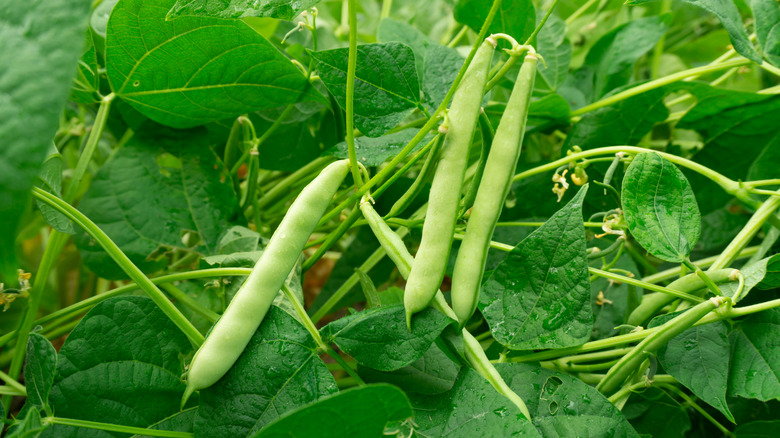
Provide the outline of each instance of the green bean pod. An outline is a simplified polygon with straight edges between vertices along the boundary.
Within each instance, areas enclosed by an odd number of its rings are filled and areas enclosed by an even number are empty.
[[[182,407],[193,391],[209,387],[225,375],[241,354],[258,328],[269,308],[297,262],[308,240],[349,170],[347,159],[329,165],[304,189],[290,207],[250,274],[235,295],[222,316],[216,323],[190,364]]]
[[[429,197],[429,204],[422,232],[422,240],[413,264],[406,287],[404,296],[407,324],[410,328],[412,314],[426,308],[434,296],[440,285],[444,275],[453,237],[454,229],[468,156],[468,152],[479,113],[486,80],[494,49],[490,41],[486,40],[479,48],[454,96],[448,115],[448,130],[442,147],[441,156],[435,172]]]
[[[401,214],[416,198],[420,193],[425,184],[429,182],[433,174],[433,170],[435,166],[438,157],[441,144],[441,133],[434,140],[433,147],[429,150],[428,155],[419,173],[413,183],[409,188],[392,206],[386,217],[395,217]]]
[[[698,321],[724,303],[731,300],[725,296],[711,298],[693,307],[662,325],[659,329],[648,336],[610,368],[603,380],[597,385],[597,389],[604,394],[610,394],[618,389],[636,370],[647,357],[669,342],[673,338],[694,325]]]
[[[642,297],[641,302],[630,314],[627,319],[627,324],[635,326],[639,326],[656,314],[665,306],[676,300],[676,296],[659,292],[647,294]],[[669,289],[687,293],[693,293],[706,287],[703,281],[695,274],[690,274],[676,280],[668,285]],[[735,271],[734,269],[719,269],[707,272],[707,274],[715,284],[733,281],[732,276]]]
[[[528,54],[522,65],[507,105],[497,129],[479,186],[463,240],[459,250],[454,269],[451,294],[453,309],[458,316],[461,325],[465,324],[476,309],[489,244],[509,190],[521,151],[526,124],[531,93],[533,89],[538,60],[534,54]]]

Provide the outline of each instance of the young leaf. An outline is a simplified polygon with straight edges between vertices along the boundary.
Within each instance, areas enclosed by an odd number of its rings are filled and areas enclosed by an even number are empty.
[[[486,380],[470,368],[463,368],[451,391],[438,395],[420,395],[410,394],[415,412],[416,432],[425,437],[435,438],[456,436],[461,437],[488,436],[493,437],[521,436],[534,437],[541,436],[521,413],[518,408],[505,397],[497,392]]]
[[[582,204],[588,188],[585,184],[572,200],[555,214],[543,225],[517,245],[496,268],[483,286],[479,307],[492,330],[496,340],[507,348],[521,350],[525,349],[560,348],[584,343],[589,339],[593,321],[590,300],[590,288],[582,212]]]
[[[62,417],[140,427],[146,427],[178,412],[184,385],[180,378],[182,371],[180,355],[192,348],[186,337],[157,307],[150,299],[138,295],[110,299],[94,307],[70,334],[59,352],[56,374],[49,398],[52,409]],[[48,430],[46,436],[70,436],[71,427],[57,425]]]
[[[48,156],[43,163],[41,169],[37,186],[61,198],[62,174],[62,157],[54,145],[51,145]],[[36,204],[40,210],[42,215],[48,224],[57,231],[68,234],[74,234],[76,231],[72,222],[66,217],[52,207],[37,200]]]
[[[396,42],[360,45],[357,49],[357,60],[354,96],[355,105],[354,112],[356,128],[369,137],[379,137],[397,124],[414,108],[421,107],[419,80],[418,80],[414,54],[411,48],[405,44]],[[346,95],[348,48],[314,52],[308,52],[316,61],[320,77],[342,108],[346,107]]]
[[[488,30],[488,34],[497,33],[505,33],[511,35],[522,44],[532,33],[536,24],[535,9],[531,0],[504,0]],[[455,19],[459,22],[465,24],[475,31],[479,33],[493,2],[492,0],[461,0],[456,3],[454,13]]]
[[[407,366],[419,358],[429,349],[435,338],[453,321],[437,310],[429,308],[421,312],[412,319],[412,332],[406,328],[404,306],[386,306],[363,311],[340,319],[329,324],[320,331],[326,342],[335,342],[339,348],[356,359],[361,364],[382,371],[391,371]]]
[[[379,383],[383,382],[390,383],[399,387],[408,393],[415,393],[432,395],[449,391],[454,385],[459,373],[461,366],[452,361],[434,342],[424,355],[408,366],[389,372],[378,371],[368,367],[361,366],[357,369],[361,377],[367,382]]]
[[[275,422],[252,436],[254,438],[305,438],[314,437],[329,438],[382,436],[386,425],[390,422],[402,422],[412,416],[412,409],[406,396],[402,391],[390,385],[378,384],[347,390],[297,410]]]
[[[649,152],[636,155],[629,166],[623,179],[622,197],[625,219],[631,233],[642,247],[658,258],[671,262],[681,262],[687,257],[699,238],[701,226],[701,218],[695,196],[687,179],[676,166],[656,153]]]
[[[225,436],[227,430],[231,436],[250,436],[278,419],[285,413],[313,402],[337,391],[335,381],[319,357],[316,344],[306,330],[292,317],[277,307],[272,307],[243,353],[225,376],[212,386],[200,391],[200,403],[194,426],[195,434],[201,436]]]
[[[780,351],[777,334],[780,329],[780,309],[773,308],[754,315],[746,319],[729,335],[732,346],[732,351],[728,387],[728,396],[736,396],[764,401],[780,398]]]
[[[388,159],[394,156],[417,134],[418,130],[413,128],[403,130],[374,138],[364,136],[355,138],[356,157],[358,161],[366,166],[377,166],[383,163]],[[325,152],[326,155],[332,155],[338,158],[343,159],[348,157],[347,142],[341,142]],[[415,150],[419,149],[431,139],[432,135],[428,134],[416,147]]]
[[[755,30],[757,38],[761,45],[764,57],[772,64],[776,66],[780,66],[780,32],[777,30],[780,25],[780,5],[774,0],[752,0],[751,4],[755,21]]]
[[[24,370],[25,384],[27,391],[27,396],[26,407],[43,408],[48,406],[49,393],[54,381],[55,372],[57,365],[57,352],[49,341],[45,337],[38,333],[31,333],[28,339],[26,358],[26,362]]]
[[[728,337],[728,327],[723,321],[714,323],[693,327],[679,334],[658,350],[658,360],[665,370],[702,400],[720,411],[730,421],[735,422],[734,417],[730,411],[726,399],[727,385],[729,370],[730,347]],[[677,315],[664,315],[651,320],[651,327],[659,326]]]
[[[682,1],[699,7],[717,16],[728,33],[735,50],[740,54],[758,63],[761,63],[761,57],[752,46],[740,16],[739,11],[733,1],[729,0],[682,0]],[[628,0],[625,4],[634,5],[642,4],[658,0]]]
[[[224,18],[265,17],[277,18],[283,20],[291,21],[301,12],[317,4],[321,0],[232,0],[215,2],[206,0],[178,0],[168,12],[165,20],[170,20],[184,16],[194,16]]]
[[[171,248],[183,248],[182,232],[195,231],[203,242],[195,251],[211,254],[216,253],[217,242],[237,207],[237,201],[229,179],[223,177],[225,170],[220,161],[208,147],[203,130],[175,131],[162,129],[140,131],[102,167],[79,205],[80,210],[100,226],[141,270],[148,272],[161,268],[166,261],[158,261],[159,253]],[[123,278],[124,274],[101,248],[95,245],[83,231],[76,235],[76,242],[87,265],[95,272],[106,278]]]
[[[533,424],[544,438],[582,436],[587,430],[587,436],[639,437],[617,408],[595,389],[575,377],[563,373],[545,369],[537,364],[504,363],[495,365],[501,375],[509,385],[526,403],[531,415]]]
[[[86,0],[61,0],[16,2],[12,0],[0,0],[0,63],[3,73],[0,82],[0,138],[4,139],[0,152],[0,227],[0,281],[15,283],[17,266],[15,246],[15,231],[30,199],[30,191],[59,123],[59,117],[68,95],[82,46],[83,36],[91,2]]]
[[[242,21],[196,17],[182,17],[172,21],[165,21],[166,12],[174,5],[175,0],[120,0],[113,9],[107,26],[106,47],[106,71],[112,90],[139,111],[156,122],[176,128],[188,128],[258,110],[294,103],[300,99],[311,100],[323,99],[320,93],[310,87],[303,74],[267,40]]]

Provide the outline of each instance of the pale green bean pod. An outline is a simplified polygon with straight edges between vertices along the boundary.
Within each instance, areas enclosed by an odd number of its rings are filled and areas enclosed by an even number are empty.
[[[538,60],[536,54],[530,53],[525,57],[510,97],[495,134],[471,212],[464,238],[459,250],[454,269],[451,294],[453,309],[458,316],[461,325],[465,324],[476,309],[480,287],[489,245],[511,183],[521,151],[530,100],[536,74]]]
[[[245,349],[298,260],[308,240],[349,170],[348,161],[342,160],[329,165],[310,183],[303,190],[291,206],[248,277],[233,298],[222,316],[216,323],[191,362],[187,378],[187,385],[183,399],[182,407],[193,391],[209,387],[225,375]]]
[[[440,285],[443,278],[452,241],[464,176],[468,160],[468,152],[481,106],[481,102],[494,49],[494,41],[486,40],[478,49],[455,94],[448,115],[448,129],[442,148],[440,159],[435,172],[429,197],[429,204],[423,228],[421,244],[415,257],[406,287],[404,297],[407,325],[411,325],[411,315],[426,308],[434,296]]]

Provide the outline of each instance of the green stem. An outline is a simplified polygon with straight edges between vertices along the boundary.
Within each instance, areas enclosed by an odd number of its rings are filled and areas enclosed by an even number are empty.
[[[723,294],[719,288],[708,275],[697,266],[692,263],[688,257],[683,260],[683,264],[697,275],[714,295],[719,296]]]
[[[303,262],[302,267],[303,272],[307,271],[333,246],[353,225],[361,216],[359,208],[354,208],[353,210],[345,220],[340,223],[336,230],[329,234],[325,241],[320,245],[314,253]]]
[[[589,112],[605,107],[629,98],[687,78],[687,77],[725,70],[735,67],[747,65],[753,62],[748,59],[743,58],[729,61],[718,64],[699,67],[686,70],[647,82],[615,94],[576,110],[571,113],[571,117],[577,117]]]
[[[105,423],[55,417],[47,417],[42,419],[43,424],[54,424],[84,428],[139,435],[144,436],[166,437],[179,438],[192,438],[195,434],[188,432],[172,431],[151,429]]]
[[[676,268],[672,268],[644,277],[643,281],[651,283],[657,283],[674,279],[680,277],[681,268],[677,267]],[[752,246],[744,249],[735,257],[738,259],[749,258],[758,252],[761,246]],[[695,264],[701,267],[707,267],[712,265],[719,256],[713,256],[701,259],[695,261]]]
[[[0,380],[2,380],[10,387],[21,393],[21,395],[26,395],[26,390],[25,386],[21,384],[13,378],[4,372],[0,371]]]
[[[73,176],[65,193],[64,197],[65,201],[70,203],[74,200],[89,165],[99,142],[108,119],[110,107],[115,95],[112,93],[102,98],[89,136],[75,168]]]
[[[348,5],[349,37],[348,64],[347,68],[346,89],[346,103],[345,107],[346,115],[346,137],[350,167],[355,186],[359,187],[364,183],[357,162],[355,142],[353,125],[354,121],[354,88],[357,57],[357,20],[356,18],[357,0],[349,0]]]
[[[334,161],[333,157],[328,156],[315,159],[286,177],[277,183],[258,200],[256,208],[261,209],[267,206],[280,197],[290,192],[290,187],[294,186],[303,177],[318,171],[326,165]]]
[[[678,388],[674,386],[663,383],[662,388],[675,393],[675,394],[681,398],[709,421],[727,437],[735,437],[734,433],[733,433],[722,425],[704,409],[690,397]]]
[[[390,14],[392,7],[392,0],[383,0],[382,3],[382,8],[380,18],[384,19],[390,16]]]
[[[86,231],[109,255],[123,270],[155,303],[190,340],[195,346],[199,346],[203,343],[204,337],[164,295],[100,228],[84,215],[73,207],[60,199],[38,188],[33,188],[33,196],[43,202],[56,209]]]
[[[665,44],[665,34],[663,34],[654,48],[651,60],[651,79],[655,79],[658,77],[658,73],[660,66]],[[670,11],[671,11],[671,0],[662,0],[660,8],[659,15],[662,15]]]
[[[644,281],[616,274],[595,268],[589,267],[589,273],[601,277],[615,281],[641,287],[645,289],[663,293],[668,295],[699,303],[704,301],[702,298],[680,291],[657,285],[652,283],[648,283]]]
[[[447,43],[447,47],[451,48],[456,46],[464,36],[468,33],[469,27],[465,25],[463,25],[457,34],[453,37],[451,41]]]
[[[288,300],[292,305],[301,323],[321,350],[325,352],[329,355],[361,386],[366,385],[363,381],[351,367],[345,362],[343,358],[328,345],[323,340],[313,321],[309,316],[301,303],[288,287],[285,283],[282,287],[284,293]]]
[[[650,387],[657,383],[669,383],[673,384],[677,382],[672,376],[659,375],[653,378],[653,380],[649,382],[643,380],[633,384],[625,386],[607,399],[614,404],[619,400],[633,392]]]
[[[220,315],[203,306],[191,297],[170,283],[166,283],[160,287],[169,295],[176,300],[180,302],[207,320],[212,323],[216,322]]]
[[[581,15],[585,12],[594,4],[599,0],[588,0],[565,20],[566,25],[569,26]]]
[[[354,194],[327,213],[321,219],[320,224],[324,224],[338,214],[345,208],[358,200],[366,193],[379,181],[383,180],[393,172],[395,167],[404,159],[438,122],[439,116],[443,113],[461,81],[478,48],[485,38],[489,27],[502,3],[502,0],[494,0],[490,10],[470,52],[446,95],[432,116],[410,141],[387,165],[364,184],[357,189]]]
[[[520,55],[512,55],[507,59],[499,70],[495,75],[491,77],[485,87],[485,94],[491,90],[498,84],[514,65],[521,56],[525,56],[525,52]]]
[[[22,397],[26,396],[26,392],[21,392],[17,389],[12,387],[6,386],[0,386],[0,395],[4,396],[15,397],[19,396]]]
[[[553,0],[553,3],[549,7],[549,8],[542,19],[531,34],[524,43],[524,45],[528,45],[532,43],[533,40],[538,34],[541,30],[551,14],[557,5],[559,0]]]

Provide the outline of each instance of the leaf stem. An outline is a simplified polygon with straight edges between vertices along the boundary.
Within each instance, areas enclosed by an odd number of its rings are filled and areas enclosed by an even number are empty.
[[[666,384],[662,384],[660,389],[665,389],[674,393],[681,398],[709,421],[724,434],[724,436],[733,438],[736,435],[722,425],[704,409],[690,397],[678,388],[672,385]]]
[[[702,298],[680,291],[661,286],[636,279],[591,267],[588,268],[590,274],[609,279],[614,281],[628,284],[654,291],[659,292],[694,302],[699,303],[705,301]],[[711,282],[709,277],[706,278]]]
[[[89,136],[75,168],[73,176],[64,195],[64,200],[69,203],[74,200],[89,165],[92,159],[108,119],[109,110],[115,96],[114,92],[102,98]]]
[[[346,85],[346,103],[345,107],[346,115],[346,137],[350,167],[355,186],[360,187],[363,183],[362,176],[357,162],[354,133],[354,95],[355,77],[357,57],[357,20],[356,18],[357,0],[348,0],[349,43]]]
[[[75,208],[45,191],[38,188],[33,188],[33,196],[62,213],[86,231],[96,241],[123,270],[155,303],[190,340],[196,346],[200,346],[204,342],[204,337],[145,275],[97,225]]]
[[[557,5],[559,0],[553,0],[553,3],[549,7],[547,11],[542,19],[531,34],[524,43],[524,45],[528,45],[532,43],[533,40],[538,34],[546,23],[549,17]]]
[[[695,273],[703,282],[712,293],[717,296],[721,296],[723,294],[719,288],[708,275],[697,266],[691,262],[689,258],[687,257],[683,260],[683,264],[689,269]]]
[[[16,380],[7,374],[0,370],[0,380],[2,380],[10,387],[21,393],[21,395],[26,395],[26,390],[25,386],[21,384]]]
[[[191,438],[195,435],[189,432],[185,432],[164,430],[160,430],[136,427],[90,421],[55,417],[46,417],[41,420],[45,424],[54,424],[115,432],[147,436],[181,438]]]

